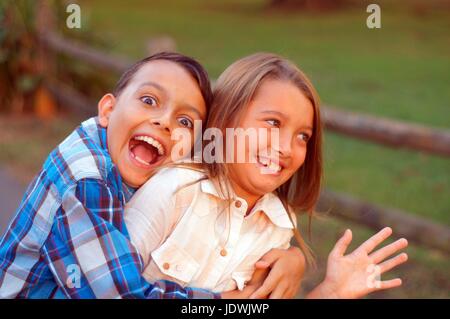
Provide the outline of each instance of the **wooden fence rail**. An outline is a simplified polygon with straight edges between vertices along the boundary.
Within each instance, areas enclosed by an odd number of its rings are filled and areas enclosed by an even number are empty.
[[[401,147],[446,157],[450,157],[450,131],[422,126],[373,116],[357,114],[328,107],[323,107],[323,122],[326,129],[360,139],[369,141],[391,147],[399,148]],[[398,210],[383,208],[376,205],[355,199],[347,195],[339,194],[325,189],[321,195],[318,205],[319,210],[331,210],[334,216],[349,220],[377,230],[384,226],[391,226],[395,228],[395,237],[405,237],[409,240],[418,244],[438,249],[450,254],[450,228],[429,221]],[[123,72],[131,63],[125,58],[109,55],[81,44],[67,40],[51,32],[40,35],[43,44],[53,51],[67,55],[98,67],[115,71],[119,73]],[[47,84],[52,93],[65,105],[70,105],[75,111],[87,114],[96,114],[95,104],[76,91],[59,83],[51,82]]]
[[[412,214],[395,209],[385,208],[356,199],[348,195],[336,193],[329,190],[324,190],[321,194],[318,205],[318,211],[325,211],[330,210],[334,216],[364,225],[373,229],[378,230],[384,227],[389,226],[393,228],[395,237],[405,237],[410,241],[424,246],[437,249],[450,254],[450,228],[446,226],[438,224]]]
[[[403,122],[395,120],[360,114],[335,109],[328,107],[323,107],[323,121],[327,129],[339,133],[360,139],[367,140],[387,146],[398,148],[405,148],[429,153],[446,157],[450,157],[450,131],[441,129],[430,128],[425,126]]]

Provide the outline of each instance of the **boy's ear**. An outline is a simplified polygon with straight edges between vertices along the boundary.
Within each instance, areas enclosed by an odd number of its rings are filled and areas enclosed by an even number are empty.
[[[109,120],[110,115],[114,108],[116,103],[116,99],[114,95],[110,93],[107,93],[102,97],[98,103],[98,113],[99,123],[101,126],[106,128],[108,126]]]

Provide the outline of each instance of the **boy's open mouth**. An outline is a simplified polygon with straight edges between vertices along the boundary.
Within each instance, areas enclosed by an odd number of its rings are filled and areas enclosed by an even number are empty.
[[[150,166],[155,163],[158,162],[165,153],[165,149],[163,145],[158,141],[154,138],[148,135],[135,135],[130,139],[129,144],[129,148],[132,158],[145,167]]]

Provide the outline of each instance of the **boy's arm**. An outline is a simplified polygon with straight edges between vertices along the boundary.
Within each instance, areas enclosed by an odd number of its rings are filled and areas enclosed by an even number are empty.
[[[78,183],[74,192],[69,192],[63,199],[63,208],[56,219],[56,226],[58,239],[65,243],[59,251],[49,254],[52,263],[51,268],[60,287],[68,297],[75,298],[220,298],[216,294],[202,289],[184,288],[174,283],[166,281],[161,281],[150,285],[141,275],[143,268],[141,257],[124,233],[126,230],[123,219],[123,207],[118,198],[102,180],[84,179]],[[80,271],[68,273],[68,269]],[[79,279],[73,276],[79,273]]]

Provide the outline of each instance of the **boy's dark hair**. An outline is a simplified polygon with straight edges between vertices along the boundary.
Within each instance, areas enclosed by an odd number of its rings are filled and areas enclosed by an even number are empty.
[[[208,73],[199,62],[192,58],[175,52],[161,52],[143,59],[137,62],[130,67],[122,74],[113,91],[114,96],[118,96],[128,84],[134,75],[142,66],[151,61],[162,60],[171,61],[178,64],[186,70],[197,82],[206,105],[208,109],[212,101],[212,93]]]

